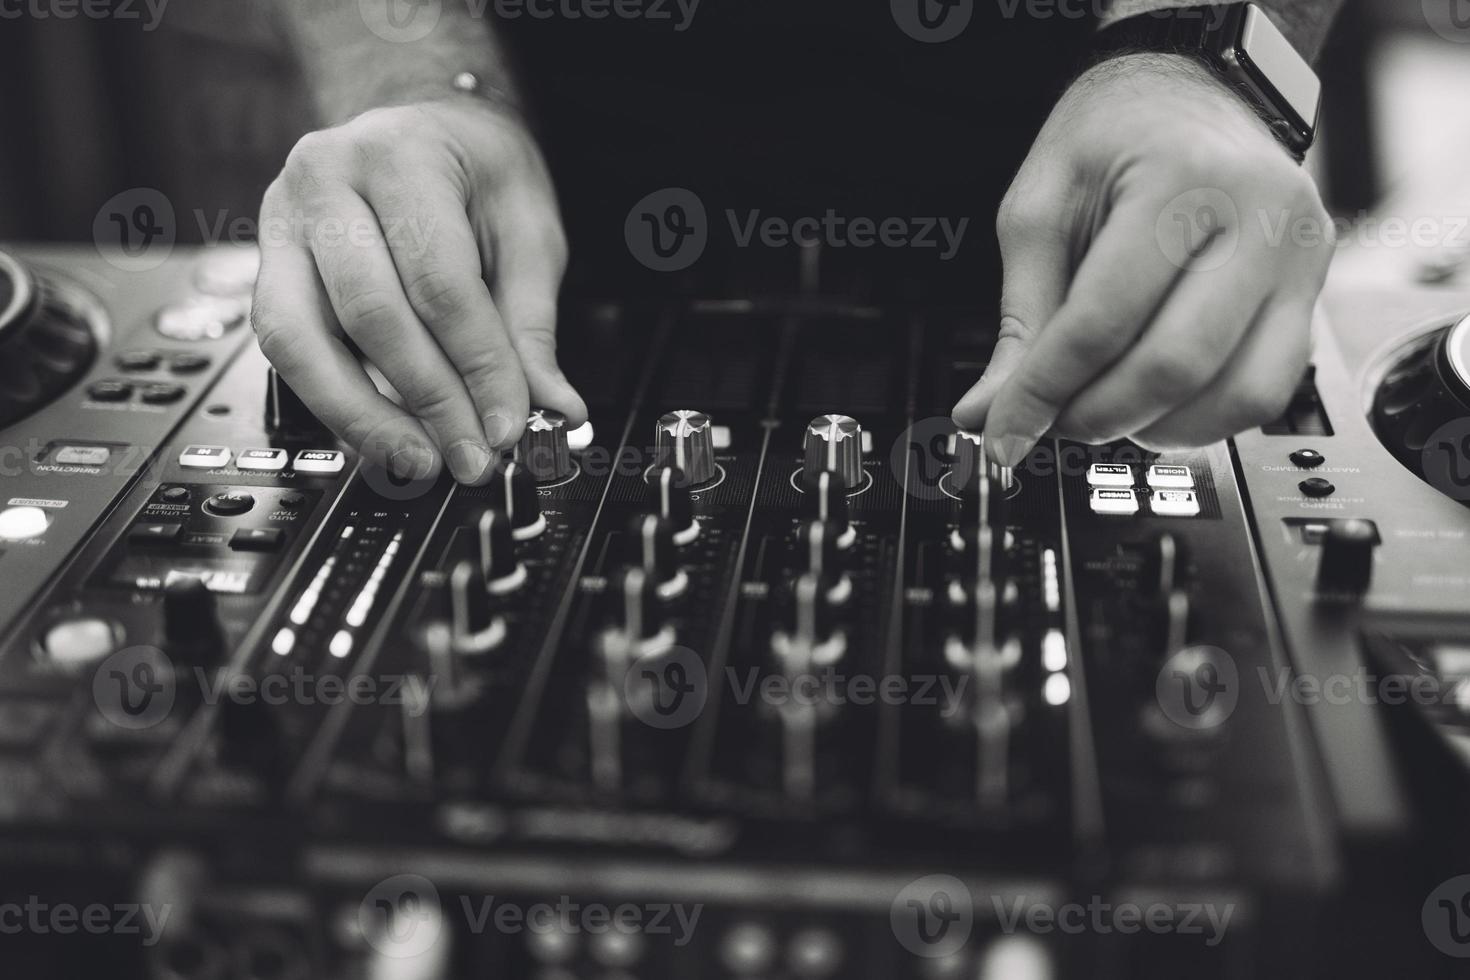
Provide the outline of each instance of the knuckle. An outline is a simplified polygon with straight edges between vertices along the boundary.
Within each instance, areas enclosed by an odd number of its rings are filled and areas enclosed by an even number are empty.
[[[391,335],[399,323],[396,307],[389,292],[381,289],[370,288],[353,292],[343,297],[338,308],[339,317],[344,330],[352,337]]]
[[[1127,336],[1104,318],[1095,314],[1090,314],[1077,324],[1066,340],[1065,347],[1069,356],[1079,363],[1100,367],[1112,360],[1127,342]]]
[[[1154,358],[1145,373],[1151,392],[1164,401],[1175,403],[1182,401],[1198,393],[1208,381],[1211,375],[1206,362],[1198,356],[1191,356],[1192,352],[1182,351],[1158,355]]]
[[[424,418],[434,420],[436,425],[443,431],[448,432],[453,427],[449,424],[456,415],[457,401],[454,391],[447,386],[414,384],[411,391],[403,392],[415,415]]]
[[[436,323],[462,319],[468,312],[471,300],[469,288],[460,278],[436,269],[431,269],[408,278],[404,284],[406,294],[411,305],[427,322]]]
[[[332,131],[319,130],[307,134],[299,139],[287,156],[282,172],[282,177],[291,189],[297,189],[304,183],[310,183],[316,174],[336,161],[338,155],[339,139]]]

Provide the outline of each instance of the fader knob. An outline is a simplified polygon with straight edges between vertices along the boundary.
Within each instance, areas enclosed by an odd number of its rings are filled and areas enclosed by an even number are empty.
[[[513,536],[519,541],[535,537],[545,530],[546,522],[540,510],[537,487],[534,478],[526,467],[516,461],[508,461],[501,464],[491,483],[491,495],[493,506],[502,511],[510,518]]]
[[[512,591],[524,583],[526,572],[524,566],[517,560],[511,518],[504,512],[491,507],[481,511],[476,524],[479,564],[485,588],[493,594],[502,594]]]
[[[673,530],[675,543],[681,545],[688,544],[698,536],[700,526],[694,515],[689,482],[682,470],[674,466],[658,466],[648,476],[653,505],[657,513],[669,522]]]
[[[837,543],[838,534],[833,526],[827,522],[813,519],[803,522],[799,527],[797,533],[798,544],[806,571],[829,583],[834,582],[841,577],[840,550]]]
[[[804,499],[805,510],[808,517],[829,524],[836,536],[838,547],[844,549],[850,546],[856,534],[850,524],[848,500],[840,478],[835,472],[828,471],[817,475],[812,483],[808,485]]]
[[[451,635],[453,649],[458,653],[481,654],[498,647],[504,639],[506,628],[503,618],[496,614],[492,597],[474,561],[464,560],[455,565],[449,576],[449,588],[452,614]]]
[[[854,489],[861,485],[864,477],[862,466],[861,426],[852,418],[846,415],[829,414],[816,417],[808,424],[804,437],[805,462],[803,469],[804,478],[809,486],[822,472],[835,471],[844,489]]]
[[[655,454],[656,465],[676,467],[683,471],[691,485],[707,483],[716,476],[712,424],[709,416],[701,412],[681,409],[664,414],[657,423]]]
[[[1322,539],[1320,560],[1317,579],[1318,590],[1325,592],[1360,595],[1368,590],[1372,578],[1375,550],[1378,543],[1378,536],[1373,524],[1362,520],[1342,520],[1331,523]]]
[[[955,491],[960,492],[985,473],[984,434],[961,429],[956,431],[953,444],[954,448],[952,463],[952,484]]]
[[[559,412],[540,408],[530,414],[524,431],[515,449],[514,459],[529,471],[535,480],[542,483],[562,480],[571,475],[574,470],[568,444],[567,418]]]
[[[652,641],[672,638],[673,634],[666,628],[652,578],[640,566],[625,569],[614,581],[613,595],[620,632],[623,638],[635,645],[646,645]]]
[[[165,587],[163,609],[166,652],[171,656],[189,663],[203,664],[217,661],[223,652],[224,637],[219,617],[216,597],[201,578],[194,576],[184,576],[176,579]]]
[[[646,572],[660,598],[670,598],[684,591],[687,586],[687,575],[678,565],[672,526],[667,520],[656,514],[640,514],[631,520],[627,529],[627,560],[629,564]]]

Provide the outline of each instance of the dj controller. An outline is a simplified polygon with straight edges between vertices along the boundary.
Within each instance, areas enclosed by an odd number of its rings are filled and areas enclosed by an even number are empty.
[[[1456,869],[1453,844],[1470,723],[1470,321],[1470,292],[1405,286],[1365,296],[1334,285],[1309,371],[1282,419],[1222,444],[1171,454],[1046,440],[1012,471],[988,462],[981,436],[954,428],[948,409],[985,366],[997,329],[992,311],[873,301],[800,288],[760,295],[568,299],[559,333],[563,365],[591,408],[586,427],[540,410],[484,487],[396,479],[326,432],[257,350],[247,321],[258,256],[251,248],[179,249],[154,269],[90,248],[14,247],[0,261],[0,907],[50,927],[0,935],[11,975],[185,978],[945,978],[1361,976],[1389,968],[1449,977],[1458,962],[1426,939],[1425,896]],[[1438,696],[1391,700],[1388,681]],[[51,909],[85,912],[64,929]]]

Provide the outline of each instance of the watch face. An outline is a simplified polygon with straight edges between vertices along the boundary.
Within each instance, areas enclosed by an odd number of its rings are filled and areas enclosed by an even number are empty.
[[[1236,55],[1241,66],[1252,75],[1255,83],[1277,97],[1273,100],[1291,124],[1309,138],[1316,129],[1321,95],[1321,84],[1311,67],[1263,11],[1253,4],[1248,4],[1245,9]]]

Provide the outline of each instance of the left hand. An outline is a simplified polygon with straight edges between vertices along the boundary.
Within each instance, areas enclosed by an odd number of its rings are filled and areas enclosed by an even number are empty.
[[[999,343],[983,376],[953,409],[959,426],[984,430],[993,459],[1015,466],[1046,432],[1094,444],[1127,437],[1151,451],[1205,445],[1277,417],[1289,400],[1309,358],[1311,315],[1331,258],[1330,227],[1315,186],[1245,103],[1199,63],[1179,55],[1134,54],[1107,61],[1078,78],[1051,114],[1002,204],[997,221],[1004,271]]]

